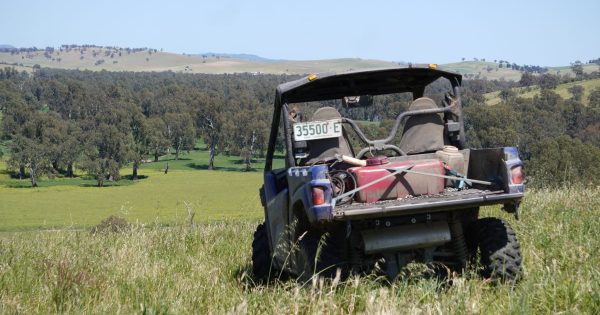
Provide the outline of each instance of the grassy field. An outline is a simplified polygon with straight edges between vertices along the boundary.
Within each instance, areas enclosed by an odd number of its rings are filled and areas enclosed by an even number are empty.
[[[600,87],[600,79],[594,79],[590,80],[579,81],[561,84],[553,90],[564,99],[568,99],[572,97],[572,94],[567,90],[571,87],[575,85],[579,85],[584,88],[584,92],[582,100],[582,103],[588,105],[588,100],[589,94],[595,89]],[[539,95],[540,89],[537,87],[528,88],[515,88],[513,89],[516,93],[518,97],[527,98],[532,98],[536,95]],[[488,93],[483,95],[486,99],[486,104],[490,105],[494,105],[501,102],[500,96],[499,98],[500,91]]]
[[[472,276],[455,275],[445,281],[426,279],[416,276],[403,276],[391,284],[374,276],[353,277],[345,281],[316,280],[305,283],[290,281],[275,281],[266,285],[256,285],[250,275],[250,246],[252,233],[259,219],[230,219],[201,224],[194,228],[182,216],[177,224],[170,227],[135,225],[129,232],[118,234],[91,234],[86,230],[6,232],[0,234],[0,313],[132,313],[155,314],[180,313],[234,313],[321,314],[325,313],[414,314],[472,314],[541,313],[596,314],[600,313],[600,239],[596,236],[600,226],[600,189],[580,189],[566,188],[561,190],[546,190],[530,192],[523,204],[521,221],[502,214],[498,208],[486,208],[483,215],[500,215],[510,221],[520,239],[524,258],[525,276],[516,286],[502,285],[496,286]]]
[[[244,167],[239,157],[217,156],[215,163],[217,171],[207,171],[208,152],[199,148],[189,153],[183,153],[180,160],[176,161],[170,156],[161,157],[158,163],[143,163],[140,170],[141,179],[135,182],[124,178],[103,188],[95,187],[96,181],[81,174],[76,178],[41,178],[38,188],[30,188],[29,179],[19,180],[11,178],[0,158],[0,231],[35,229],[75,228],[88,227],[113,214],[123,216],[132,222],[170,224],[177,222],[188,214],[186,204],[195,211],[197,220],[204,221],[237,218],[259,218],[262,214],[258,193],[262,178],[263,160],[256,160],[254,166],[257,171],[239,172]],[[131,174],[131,168],[121,170],[122,175]],[[276,167],[282,165],[283,161],[279,159],[274,162]],[[163,174],[168,162],[169,168],[168,174]]]

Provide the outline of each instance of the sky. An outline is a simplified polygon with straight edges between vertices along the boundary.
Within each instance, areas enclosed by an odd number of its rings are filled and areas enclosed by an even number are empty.
[[[147,0],[143,1],[29,0],[0,0],[3,13],[0,22],[0,44],[9,44],[18,47],[57,47],[63,44],[89,44],[125,47],[149,47],[177,53],[248,53],[274,59],[306,60],[336,58],[358,58],[421,63],[446,63],[475,58],[500,59],[521,64],[548,66],[568,65],[575,60],[586,61],[600,57],[600,0],[562,1],[512,1],[429,1],[421,0],[403,1],[355,0],[341,1],[263,1],[259,0],[167,1]]]

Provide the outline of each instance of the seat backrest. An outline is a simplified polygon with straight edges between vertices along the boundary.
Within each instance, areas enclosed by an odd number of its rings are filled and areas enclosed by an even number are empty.
[[[443,149],[444,145],[444,123],[441,114],[426,114],[422,115],[410,116],[406,121],[400,144],[400,148],[407,154],[417,154],[437,151]],[[413,101],[409,108],[409,111],[428,109],[434,109],[438,107],[432,99],[426,97],[422,97]]]
[[[337,138],[332,138],[313,140],[309,141],[308,146],[308,155],[303,164],[307,165],[311,165],[321,161],[326,161],[335,158],[336,154],[351,156],[354,156],[353,152],[344,129],[341,136]],[[336,119],[341,119],[341,115],[334,107],[322,107],[317,110],[309,121],[320,121]]]

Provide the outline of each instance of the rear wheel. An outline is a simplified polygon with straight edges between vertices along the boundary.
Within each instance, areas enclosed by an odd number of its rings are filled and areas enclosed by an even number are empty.
[[[272,272],[271,255],[266,228],[264,223],[260,223],[254,233],[254,238],[252,244],[252,268],[253,274],[255,279],[259,281],[263,281],[267,280]]]
[[[513,230],[508,223],[503,220],[496,218],[482,218],[472,223],[467,234],[468,242],[472,250],[473,255],[479,254],[481,264],[483,268],[481,273],[483,277],[504,282],[516,282],[522,275],[522,260],[519,243]]]
[[[345,245],[345,238],[335,229],[324,231],[311,227],[304,220],[300,220],[297,224],[295,241],[297,253],[295,254],[296,260],[295,264],[296,268],[296,274],[300,280],[306,281],[312,278],[314,274],[326,277],[335,277],[337,270],[340,267],[342,274],[345,278],[347,271],[346,265],[343,261],[343,256]]]

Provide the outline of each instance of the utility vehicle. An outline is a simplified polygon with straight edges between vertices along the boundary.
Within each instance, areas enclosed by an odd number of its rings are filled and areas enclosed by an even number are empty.
[[[252,260],[255,278],[264,279],[282,274],[308,279],[315,274],[329,275],[371,271],[376,267],[392,279],[410,262],[420,262],[459,271],[469,262],[479,258],[482,276],[502,280],[517,280],[521,273],[521,257],[519,245],[514,232],[506,221],[496,218],[479,218],[479,207],[487,205],[503,205],[503,210],[518,215],[519,204],[524,194],[523,164],[515,147],[471,149],[465,147],[465,135],[460,95],[462,79],[461,75],[436,69],[435,64],[421,67],[413,67],[314,75],[279,85],[276,89],[273,116],[264,172],[264,186],[259,190],[266,220],[254,232]],[[339,114],[357,110],[367,110],[381,95],[408,93],[411,100],[407,110],[398,114],[383,139],[373,139],[362,130],[369,124]],[[437,81],[444,81],[448,90],[436,101],[424,95],[427,87]],[[275,152],[284,152],[285,167],[273,168]],[[299,110],[298,105],[312,104],[316,109],[310,118]]]

